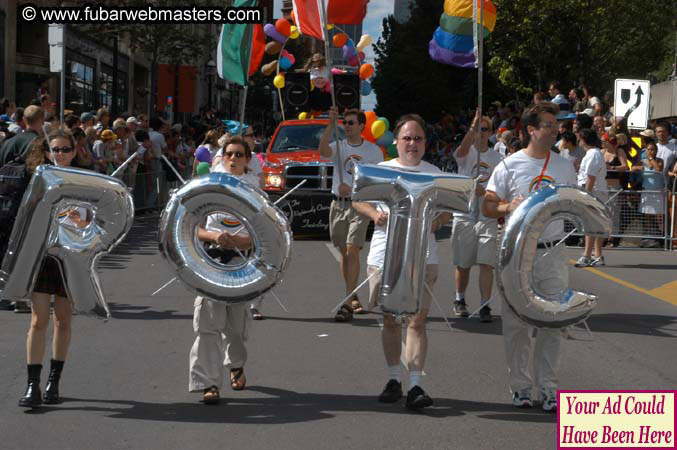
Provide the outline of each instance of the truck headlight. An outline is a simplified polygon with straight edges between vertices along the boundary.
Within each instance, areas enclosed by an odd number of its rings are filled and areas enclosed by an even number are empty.
[[[281,188],[283,185],[283,178],[281,175],[275,174],[265,175],[265,183],[266,187]]]

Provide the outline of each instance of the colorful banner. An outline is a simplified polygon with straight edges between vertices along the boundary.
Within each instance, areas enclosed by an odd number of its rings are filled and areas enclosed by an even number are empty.
[[[249,74],[252,36],[253,32],[253,26],[246,24],[224,24],[220,36],[217,48],[217,68],[219,77],[243,86],[247,84]],[[235,0],[233,7],[252,7],[257,6],[257,0]]]
[[[473,0],[445,0],[444,11],[440,19],[440,25],[435,31],[432,39],[429,44],[429,54],[433,60],[446,64],[467,68],[474,68],[475,62],[473,35],[474,30],[473,23]],[[496,9],[491,0],[484,0],[484,11],[482,23],[483,36],[487,37],[494,29],[496,21]],[[481,0],[477,0],[479,9]],[[476,22],[479,23],[479,14]]]

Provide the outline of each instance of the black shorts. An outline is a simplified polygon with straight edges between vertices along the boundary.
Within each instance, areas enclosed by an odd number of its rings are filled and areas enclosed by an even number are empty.
[[[34,292],[48,294],[63,297],[67,297],[66,291],[58,261],[48,255],[44,259],[35,285]]]

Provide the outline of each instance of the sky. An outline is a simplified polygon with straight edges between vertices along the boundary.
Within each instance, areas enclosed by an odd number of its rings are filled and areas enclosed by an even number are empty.
[[[382,32],[382,20],[388,15],[393,13],[394,4],[394,0],[369,0],[367,15],[363,23],[363,34],[369,34],[375,44]],[[362,109],[366,111],[373,110],[376,104],[376,98],[373,93],[366,97],[362,97]],[[371,45],[365,51],[365,58],[367,63],[374,64],[374,53]],[[274,0],[274,17],[279,17],[282,4],[282,0]]]

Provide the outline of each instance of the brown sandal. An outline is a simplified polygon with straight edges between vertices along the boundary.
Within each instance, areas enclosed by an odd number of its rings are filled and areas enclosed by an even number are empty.
[[[366,311],[361,304],[358,298],[354,296],[350,303],[350,305],[354,314],[364,314],[367,312]]]
[[[335,322],[347,322],[352,320],[353,316],[353,311],[351,307],[347,304],[343,304],[337,312],[334,318]]]
[[[231,369],[230,374],[230,378],[231,388],[234,390],[241,390],[245,389],[246,383],[246,379],[243,368],[237,368],[235,369]]]
[[[219,391],[216,386],[212,386],[205,389],[203,395],[203,403],[211,405],[219,403],[220,399]]]

